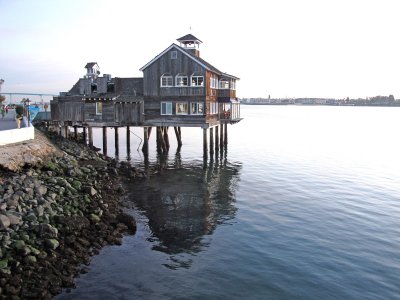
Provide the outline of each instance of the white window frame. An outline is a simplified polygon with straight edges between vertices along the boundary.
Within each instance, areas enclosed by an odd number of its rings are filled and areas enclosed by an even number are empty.
[[[222,89],[229,89],[230,84],[229,81],[230,80],[222,79],[221,79],[219,83],[219,88]]]
[[[97,102],[95,103],[96,105],[95,104],[96,110],[96,115],[102,115],[103,111],[103,103],[101,102]]]
[[[169,74],[163,74],[160,79],[160,86],[163,87],[172,87],[173,85],[173,76]]]
[[[218,89],[219,84],[218,82],[218,78],[215,74],[211,74],[210,81],[210,88]]]
[[[193,115],[203,115],[204,113],[204,103],[202,102],[191,102],[190,109],[190,114]],[[199,108],[201,108],[201,112],[200,110]]]
[[[209,110],[209,114],[211,115],[218,114],[218,103],[216,102],[210,102]]]
[[[189,107],[188,102],[177,102],[176,105],[176,115],[187,115],[188,113]],[[182,110],[181,108],[183,107],[184,109]]]
[[[160,107],[160,115],[172,115],[172,102],[163,102],[165,101],[161,102]],[[165,110],[163,114],[163,105],[165,106]]]
[[[180,74],[176,75],[175,82],[176,80],[176,86],[181,87],[185,87],[189,86],[188,76],[184,74]],[[184,81],[186,81],[186,84],[184,84]]]
[[[192,75],[191,78],[191,86],[198,87],[203,87],[204,85],[204,76],[200,75]],[[199,80],[201,79],[201,84],[199,84]]]

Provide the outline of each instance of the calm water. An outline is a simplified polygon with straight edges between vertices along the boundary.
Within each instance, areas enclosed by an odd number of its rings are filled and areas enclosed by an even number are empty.
[[[400,146],[398,130],[400,126],[400,108],[294,106],[242,106],[243,121],[229,128],[228,152],[203,162],[202,155],[202,129],[183,129],[183,147],[180,153],[175,153],[176,145],[171,132],[171,151],[162,174],[139,185],[131,186],[132,195],[129,200],[133,208],[129,210],[138,220],[137,235],[125,237],[122,246],[107,247],[97,256],[93,258],[89,273],[77,278],[77,290],[59,295],[59,299],[319,299],[400,299]],[[132,134],[131,162],[143,166],[143,157],[136,149],[141,141],[133,133],[142,136],[142,131],[136,128]],[[152,140],[149,165],[156,166],[160,163]],[[126,159],[126,153],[121,145],[120,160]],[[107,149],[114,148],[112,135]],[[94,143],[101,148],[101,138]]]

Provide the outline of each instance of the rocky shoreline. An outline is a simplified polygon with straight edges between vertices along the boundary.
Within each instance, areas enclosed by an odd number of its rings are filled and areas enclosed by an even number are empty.
[[[92,255],[96,255],[103,246],[111,244],[121,245],[123,234],[134,234],[136,227],[135,219],[122,211],[120,199],[125,193],[123,182],[127,180],[139,180],[145,177],[144,173],[138,171],[126,163],[120,163],[101,155],[82,144],[53,135],[50,142],[57,150],[48,152],[45,157],[26,161],[17,168],[5,168],[3,164],[0,173],[0,299],[49,299],[61,292],[62,288],[74,288],[74,276],[88,271],[87,266]]]

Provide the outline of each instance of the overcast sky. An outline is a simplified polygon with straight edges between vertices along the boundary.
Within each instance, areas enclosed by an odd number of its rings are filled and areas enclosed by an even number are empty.
[[[160,0],[123,1],[79,0],[0,0],[0,78],[4,79],[3,92],[29,92],[56,93],[69,90],[79,77],[83,77],[85,64],[90,61],[97,61],[102,73],[107,73],[120,77],[141,77],[140,68],[183,35],[191,33],[204,42],[200,47],[201,57],[222,71],[241,78],[237,88],[238,97],[327,97],[342,98],[346,97],[363,98],[369,96],[394,94],[395,98],[400,98],[400,21],[398,0],[278,0],[243,1],[207,0],[200,1]]]

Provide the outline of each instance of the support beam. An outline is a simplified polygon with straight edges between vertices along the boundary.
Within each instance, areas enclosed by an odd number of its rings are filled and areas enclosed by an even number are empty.
[[[215,128],[215,151],[218,152],[219,150],[219,129],[217,125]]]
[[[92,127],[88,127],[89,144],[90,147],[93,147],[93,129]]]
[[[224,147],[227,147],[228,141],[228,136],[227,123],[225,123],[224,126]]]
[[[210,155],[212,156],[214,152],[214,128],[212,127],[209,129],[210,133],[210,137],[209,135],[210,143]]]
[[[127,126],[126,129],[126,135],[127,151],[127,157],[130,157],[131,148],[130,137],[130,126]]]
[[[207,139],[207,128],[203,128],[203,156],[206,158],[208,154],[207,155],[208,150]]]
[[[175,134],[177,139],[178,149],[181,148],[182,144],[181,135],[181,127],[174,127]]]
[[[168,127],[164,127],[164,139],[166,146],[168,152],[170,147],[168,132],[169,128],[168,126],[167,126]]]
[[[148,144],[149,134],[150,136],[149,131],[149,127],[143,127],[144,133],[144,137],[143,141],[142,152],[145,152],[143,153],[148,154]]]
[[[106,155],[107,155],[107,128],[105,125],[102,129],[102,131],[103,139],[102,137],[103,143],[103,154]]]
[[[119,127],[114,127],[115,133],[115,155],[118,156],[119,154],[119,135],[118,131]]]
[[[220,143],[221,151],[224,146],[224,129],[223,131],[224,125],[222,124],[220,124]]]
[[[161,143],[162,145],[161,139],[162,141],[161,132],[161,128],[162,127],[158,126],[156,128],[156,143],[157,153],[161,154],[160,153],[162,152],[162,148]]]
[[[75,140],[78,140],[78,129],[76,125],[74,127],[74,136]]]
[[[83,142],[86,146],[87,142],[87,127],[83,127]]]

